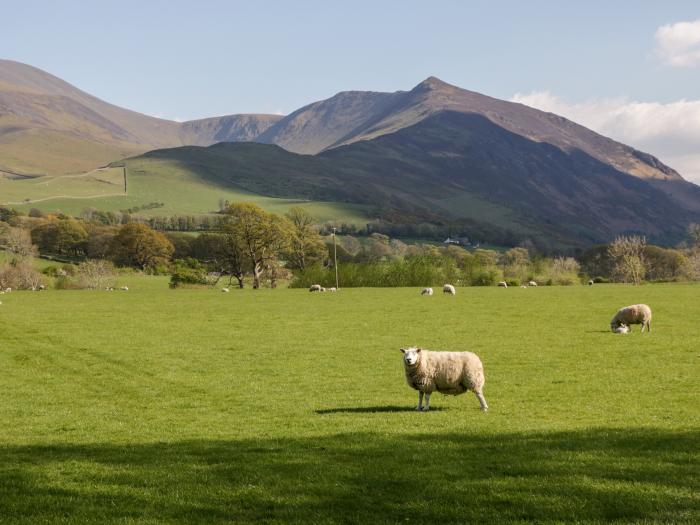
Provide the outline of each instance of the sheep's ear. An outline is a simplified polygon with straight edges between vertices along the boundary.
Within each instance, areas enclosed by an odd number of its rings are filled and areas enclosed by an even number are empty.
[[[422,350],[421,348],[417,348],[416,351],[416,352],[420,353]]]
[[[405,354],[406,350],[404,348],[400,348],[400,351]]]

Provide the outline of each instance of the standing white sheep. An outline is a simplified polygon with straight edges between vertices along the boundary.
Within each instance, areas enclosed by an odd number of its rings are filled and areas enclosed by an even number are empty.
[[[456,290],[454,286],[450,284],[444,284],[443,289],[443,293],[449,294],[454,296],[455,294],[456,296]]]
[[[447,395],[459,395],[470,390],[474,392],[480,403],[481,410],[486,411],[488,406],[483,395],[483,388],[485,380],[482,362],[476,354],[469,352],[436,352],[414,347],[402,349],[406,381],[413,388],[419,392],[418,404],[416,410],[429,411],[430,397],[434,391]],[[425,394],[426,403],[423,408],[423,398]]]
[[[497,285],[498,287],[502,287],[507,288],[508,286],[506,282],[504,281],[499,281]]]
[[[532,280],[530,280],[528,284],[528,286],[533,287],[537,287],[538,285],[536,281]]]
[[[421,295],[425,295],[432,296],[433,294],[433,289],[429,287],[428,288],[424,288],[421,292]]]
[[[224,293],[229,293],[230,291],[230,289],[226,287],[225,287],[221,289],[221,292]]]
[[[621,308],[614,316],[610,323],[611,330],[615,332],[617,328],[624,325],[631,331],[631,324],[642,324],[642,329],[640,330],[644,333],[645,327],[649,333],[651,328],[652,313],[650,307],[645,304],[637,304]]]
[[[592,279],[588,281],[588,285],[591,286],[593,286],[594,282]]]
[[[322,288],[320,284],[314,284],[310,286],[309,291],[310,292],[321,292],[322,290]]]

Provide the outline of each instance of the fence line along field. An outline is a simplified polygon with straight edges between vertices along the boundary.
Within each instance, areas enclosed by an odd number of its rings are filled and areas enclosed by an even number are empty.
[[[233,290],[227,295],[211,289],[169,290],[164,278],[126,277],[129,292],[77,291],[14,292],[3,296],[0,312],[2,387],[0,440],[0,523],[562,523],[698,523],[698,407],[700,286],[669,284],[639,286],[610,285],[527,288],[459,288],[457,295],[420,296],[420,289],[344,289],[335,294],[311,294],[304,290]],[[470,350],[484,362],[489,411],[483,414],[473,394],[454,397],[433,396],[430,413],[415,412],[416,394],[405,382],[400,348],[416,345],[433,350]],[[652,333],[611,334],[609,321],[621,305],[648,303],[655,313]]]

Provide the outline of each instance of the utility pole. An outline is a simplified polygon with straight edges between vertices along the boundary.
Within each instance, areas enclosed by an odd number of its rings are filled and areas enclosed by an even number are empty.
[[[337,260],[337,253],[336,232],[336,228],[334,227],[331,229],[333,230],[334,250],[334,261],[335,275],[336,289],[339,289],[338,271]]]
[[[125,195],[128,194],[127,189],[127,170],[125,165],[123,168],[124,187],[124,193]]]

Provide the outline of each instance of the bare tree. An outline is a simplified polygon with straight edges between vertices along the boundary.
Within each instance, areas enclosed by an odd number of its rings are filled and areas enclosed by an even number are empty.
[[[646,238],[642,236],[619,236],[609,245],[608,250],[609,255],[615,264],[614,271],[620,280],[627,282],[631,282],[637,285],[643,281],[645,274],[645,263],[644,252],[646,245]]]
[[[115,273],[113,265],[109,262],[101,259],[95,259],[82,262],[78,268],[77,273],[83,286],[90,289],[99,289],[114,286],[115,282]]]
[[[37,251],[36,246],[32,244],[31,234],[27,229],[15,227],[10,227],[3,230],[0,240],[0,244],[4,245],[6,250],[18,257],[22,258],[36,255]]]

